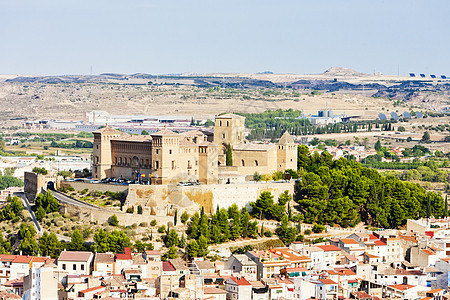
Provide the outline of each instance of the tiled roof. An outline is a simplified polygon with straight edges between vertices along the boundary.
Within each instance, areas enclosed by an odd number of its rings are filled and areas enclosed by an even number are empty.
[[[110,253],[96,253],[94,261],[94,263],[113,263],[114,261],[114,255]]]
[[[23,263],[28,264],[32,261],[33,257],[31,256],[22,256],[20,255],[16,257],[12,262],[13,263]]]
[[[356,240],[349,238],[346,238],[339,240],[345,244],[359,244]]]
[[[236,284],[241,286],[246,285],[251,285],[251,283],[244,278],[243,277],[237,278],[239,277],[230,277]]]
[[[144,253],[147,255],[161,255],[160,251],[156,250],[146,250]]]
[[[80,251],[62,251],[58,259],[58,261],[68,261],[87,262],[93,255],[93,253],[92,252]]]
[[[204,294],[225,294],[228,293],[224,290],[214,287],[204,287]]]
[[[325,284],[337,284],[337,283],[330,279],[319,279],[319,281]]]
[[[162,267],[163,271],[176,271],[176,270],[173,265],[169,262],[167,261],[163,261],[162,263]]]
[[[79,291],[79,293],[86,293],[95,291],[101,289],[105,289],[105,287],[103,286],[96,286],[98,287],[94,287]]]
[[[124,250],[124,254],[116,254],[116,260],[130,260],[132,259],[131,250],[129,247],[125,247]]]
[[[433,294],[438,293],[444,291],[443,289],[434,289],[430,291],[425,292],[428,294]]]
[[[397,285],[389,285],[389,287],[391,287],[395,289],[404,291],[414,287],[416,286],[405,284],[399,284]]]
[[[316,246],[321,249],[326,252],[331,251],[340,251],[342,250],[338,247],[333,245],[319,245],[321,246]]]
[[[376,246],[386,246],[386,242],[385,244],[384,242],[380,240],[376,240],[375,243]]]

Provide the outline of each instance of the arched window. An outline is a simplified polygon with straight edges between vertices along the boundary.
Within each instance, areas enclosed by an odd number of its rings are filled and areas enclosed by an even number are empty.
[[[258,162],[259,161],[255,160],[255,166],[258,166]]]
[[[245,164],[244,160],[241,160],[242,167],[243,166],[245,166]]]

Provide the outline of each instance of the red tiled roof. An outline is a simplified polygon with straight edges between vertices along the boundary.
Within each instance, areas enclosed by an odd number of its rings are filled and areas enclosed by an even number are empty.
[[[342,250],[338,247],[333,245],[319,245],[321,246],[316,246],[319,248],[327,252],[330,251],[340,251]]]
[[[425,292],[428,294],[433,294],[438,293],[445,290],[441,289],[435,289],[433,290]]]
[[[13,261],[17,256],[18,255],[0,255],[0,261]]]
[[[101,289],[106,289],[106,287],[102,286],[96,286],[98,287],[94,287],[79,291],[79,293],[86,293],[94,291]]]
[[[176,271],[176,270],[172,264],[171,263],[167,261],[163,261],[162,264],[163,271]]]
[[[386,242],[385,244],[384,242],[380,240],[376,240],[375,243],[376,246],[386,246]]]
[[[423,252],[429,255],[435,255],[435,252],[431,251],[433,250],[427,249],[422,249]]]
[[[129,247],[125,247],[124,250],[124,254],[116,254],[116,260],[130,260],[132,259],[131,250]]]
[[[414,287],[413,285],[403,284],[399,284],[397,285],[389,285],[389,287],[391,287],[395,289],[404,291]]]
[[[318,280],[325,284],[337,284],[337,283],[330,279],[320,279]]]
[[[238,285],[251,285],[251,283],[244,278],[242,277],[239,278],[235,277],[231,276],[233,277],[229,277]]]
[[[339,240],[345,244],[360,244],[357,241],[351,238],[346,238]]]

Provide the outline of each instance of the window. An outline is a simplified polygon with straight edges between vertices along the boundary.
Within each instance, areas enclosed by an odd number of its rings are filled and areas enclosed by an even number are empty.
[[[223,139],[225,139],[225,133],[223,133],[222,136]]]
[[[82,263],[81,267],[81,270],[84,270],[84,265]]]
[[[100,146],[96,145],[96,149],[99,149],[99,147]]]
[[[245,166],[245,164],[244,160],[241,160],[241,165],[244,166]]]
[[[66,264],[62,264],[62,269],[65,270],[66,270]]]
[[[159,149],[157,149],[155,150],[156,154],[159,154]]]
[[[259,161],[255,160],[255,166],[258,166],[258,162]]]
[[[154,163],[155,167],[155,169],[159,169],[159,161],[155,161]]]
[[[77,264],[73,264],[73,270],[77,270],[76,265]]]
[[[172,149],[169,149],[169,154],[172,154]]]
[[[176,168],[175,161],[172,161],[172,169],[174,170]]]

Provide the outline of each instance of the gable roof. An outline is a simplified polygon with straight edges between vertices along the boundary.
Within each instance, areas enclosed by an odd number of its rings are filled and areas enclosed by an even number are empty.
[[[319,245],[321,246],[316,246],[321,249],[326,252],[331,251],[340,251],[342,250],[338,247],[333,245]]]
[[[110,253],[96,253],[95,256],[94,263],[113,263],[114,261],[114,255]]]
[[[251,286],[251,283],[244,278],[243,277],[237,278],[239,277],[232,277],[234,276],[230,277],[230,279],[234,281],[236,284],[240,286],[249,285]]]
[[[90,260],[93,255],[93,253],[92,252],[82,251],[62,251],[58,259],[58,261],[70,261],[87,262]]]

